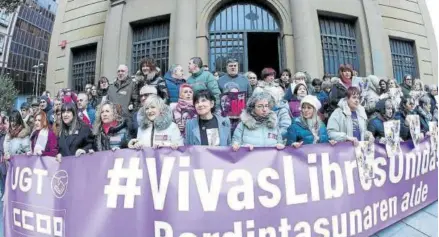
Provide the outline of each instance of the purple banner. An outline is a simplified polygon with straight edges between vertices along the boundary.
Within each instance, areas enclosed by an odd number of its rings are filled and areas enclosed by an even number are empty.
[[[236,153],[229,148],[183,147],[175,151],[168,149],[123,150],[98,153],[77,158],[67,157],[60,164],[50,157],[16,157],[10,162],[5,200],[5,236],[50,236],[87,237],[98,236],[115,237],[126,236],[195,237],[292,236],[368,236],[398,221],[437,200],[438,189],[437,170],[437,155],[430,152],[429,139],[425,139],[416,151],[411,141],[401,144],[403,155],[388,159],[384,146],[376,144],[374,168],[375,176],[374,180],[360,180],[353,146],[349,143],[342,143],[332,146],[326,144],[304,146],[299,149],[288,148],[280,152],[272,148],[255,148],[254,152],[243,148]]]

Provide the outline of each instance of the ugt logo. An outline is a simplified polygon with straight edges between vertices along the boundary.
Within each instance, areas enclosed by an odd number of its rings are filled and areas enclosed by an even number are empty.
[[[64,170],[59,170],[53,175],[51,183],[51,186],[53,194],[58,198],[62,198],[65,194],[67,192],[68,178],[68,173]]]

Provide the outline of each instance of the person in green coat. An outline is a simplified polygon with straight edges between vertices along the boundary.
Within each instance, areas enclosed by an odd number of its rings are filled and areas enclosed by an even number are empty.
[[[220,100],[219,97],[221,92],[220,91],[217,80],[215,78],[210,72],[202,70],[203,63],[201,57],[194,57],[189,60],[188,70],[192,75],[187,79],[187,83],[193,87],[194,94],[201,90],[208,90],[212,93],[216,100],[215,107],[219,108],[220,104]]]

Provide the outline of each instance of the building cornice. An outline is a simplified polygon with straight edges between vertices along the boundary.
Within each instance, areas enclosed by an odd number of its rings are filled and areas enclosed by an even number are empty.
[[[126,4],[126,0],[110,0],[111,2],[111,7],[114,7],[121,4]]]

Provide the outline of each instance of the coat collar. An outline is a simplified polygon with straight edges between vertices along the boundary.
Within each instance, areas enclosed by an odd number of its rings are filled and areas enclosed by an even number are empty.
[[[214,114],[214,117],[217,119],[218,123],[218,127],[220,139],[220,146],[222,141],[227,141],[228,137],[228,134],[224,133],[222,128],[227,127],[226,119],[221,116]],[[196,139],[197,144],[201,144],[201,138],[199,126],[199,119],[198,117],[194,119],[196,119],[196,123],[192,131],[193,134]]]
[[[347,116],[351,116],[352,114],[352,113],[347,103],[347,99],[346,98],[342,98],[339,102],[338,105],[340,109],[341,107],[342,112]],[[356,110],[357,116],[361,117],[363,119],[367,120],[368,118],[366,114],[365,110],[363,106],[359,105]]]

